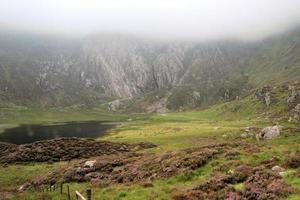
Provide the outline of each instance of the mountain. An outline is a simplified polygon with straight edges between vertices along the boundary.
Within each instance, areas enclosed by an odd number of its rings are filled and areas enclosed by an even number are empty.
[[[249,42],[234,40],[224,40],[207,42],[191,41],[158,41],[117,34],[107,35],[92,35],[82,39],[77,38],[67,39],[58,37],[16,33],[1,31],[0,36],[0,102],[12,102],[18,104],[50,106],[68,106],[78,104],[93,105],[111,102],[106,105],[112,110],[125,110],[145,112],[152,112],[182,109],[209,105],[221,101],[232,100],[249,93],[249,90],[269,84],[277,84],[300,79],[300,29],[295,29],[288,32],[259,41]]]

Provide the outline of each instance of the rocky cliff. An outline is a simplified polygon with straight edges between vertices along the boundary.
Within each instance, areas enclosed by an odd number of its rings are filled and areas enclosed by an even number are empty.
[[[180,41],[166,42],[149,40],[120,35],[94,35],[81,39],[67,39],[43,36],[0,33],[0,101],[14,100],[18,103],[36,103],[46,105],[58,105],[89,104],[102,103],[116,98],[141,97],[151,94],[151,105],[159,100],[170,109],[177,110],[187,105],[191,107],[210,104],[222,100],[227,100],[237,98],[249,89],[267,81],[262,75],[264,71],[271,73],[275,68],[281,75],[281,71],[294,72],[297,78],[299,74],[299,35],[299,31],[295,31],[280,37],[276,37],[258,42],[245,42],[233,40],[206,42],[186,42]],[[276,57],[276,63],[271,61]]]

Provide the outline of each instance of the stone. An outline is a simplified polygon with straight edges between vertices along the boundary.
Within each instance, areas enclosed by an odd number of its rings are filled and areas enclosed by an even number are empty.
[[[295,112],[300,113],[300,103],[299,103],[295,106],[294,110]]]
[[[272,89],[270,86],[264,86],[264,87],[256,91],[256,95],[255,93],[257,99],[261,100],[266,106],[270,106],[272,102],[273,102],[271,93]]]
[[[91,161],[87,161],[84,163],[84,167],[89,168],[95,167],[94,166],[96,162],[96,160],[89,160]]]
[[[27,182],[25,183],[18,188],[18,191],[24,191],[28,189],[31,185],[29,182]]]
[[[279,172],[277,173],[282,172],[285,170],[285,169],[277,165],[273,167],[272,166],[272,171]]]
[[[295,107],[299,102],[300,104],[300,91],[297,91],[294,86],[292,87],[291,87],[290,91],[291,91],[288,97],[287,98],[287,103],[290,108],[291,108]]]
[[[279,172],[279,175],[282,177],[284,177],[286,173],[285,171],[281,171],[283,172]]]
[[[267,127],[263,129],[257,134],[256,135],[256,139],[259,140],[272,139],[279,136],[280,135],[281,127],[277,125],[275,126],[273,126]]]
[[[268,92],[265,94],[264,101],[265,99],[265,104],[268,106],[270,106],[271,102],[271,99],[270,92]]]
[[[110,111],[117,111],[121,105],[121,101],[118,99],[116,100],[115,100],[111,102],[108,103],[108,107]]]

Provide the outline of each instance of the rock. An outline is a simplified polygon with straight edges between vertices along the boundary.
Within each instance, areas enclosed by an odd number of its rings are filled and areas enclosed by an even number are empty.
[[[265,104],[268,106],[270,106],[271,102],[271,99],[270,92],[267,92],[265,95],[264,100],[265,98]]]
[[[96,162],[96,160],[89,160],[91,161],[86,161],[84,164],[85,169],[86,168],[90,168],[94,167],[94,166]]]
[[[292,111],[293,117],[290,117],[293,119],[290,121],[297,121],[295,122],[299,121],[300,117],[300,103],[298,103]]]
[[[252,127],[244,127],[246,128],[242,128],[241,130],[247,132],[249,132],[251,128]]]
[[[246,133],[256,131],[260,128],[253,126],[249,126],[247,127],[241,128],[241,131],[248,132]]]
[[[279,172],[277,173],[282,172],[285,170],[285,169],[277,165],[273,167],[272,166],[272,171]]]
[[[24,191],[28,189],[30,186],[31,188],[31,183],[27,182],[25,183],[18,188],[18,191]]]
[[[257,134],[256,135],[256,139],[259,140],[272,139],[279,136],[280,134],[280,132],[282,128],[280,126],[276,125],[277,126],[273,126],[267,127],[263,129]]]
[[[294,111],[300,114],[300,103],[299,103],[295,106]]]
[[[271,106],[269,105],[273,102],[271,93],[272,89],[270,86],[264,86],[264,87],[256,91],[256,95],[255,93],[257,99],[261,100],[266,106]]]
[[[288,97],[287,98],[287,103],[290,108],[294,108],[299,102],[300,104],[300,91],[297,91],[293,85],[290,89],[290,93]]]
[[[279,175],[282,177],[284,177],[286,173],[285,171],[281,171],[283,172],[279,172]]]
[[[118,99],[116,100],[115,100],[111,102],[108,103],[109,110],[112,111],[117,111],[121,105],[121,101]]]

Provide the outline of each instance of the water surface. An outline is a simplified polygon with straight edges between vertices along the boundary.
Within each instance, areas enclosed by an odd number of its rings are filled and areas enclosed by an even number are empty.
[[[13,128],[5,129],[4,132],[0,133],[0,141],[12,143],[16,144],[20,144],[31,143],[37,141],[57,138],[62,137],[68,137],[91,138],[95,138],[101,136],[105,134],[107,130],[115,126],[117,124],[113,123],[96,121],[87,121],[83,122],[74,122],[60,123],[48,125],[38,124],[31,124],[21,125],[17,127]]]

